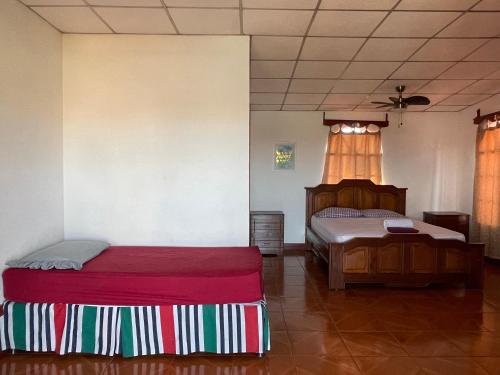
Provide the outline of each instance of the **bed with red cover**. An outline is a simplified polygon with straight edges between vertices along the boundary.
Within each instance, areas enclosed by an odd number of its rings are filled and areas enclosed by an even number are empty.
[[[195,352],[226,353],[263,353],[270,348],[269,337],[269,325],[263,291],[262,270],[262,258],[257,247],[221,247],[213,248],[112,246],[85,264],[81,270],[46,270],[19,268],[8,268],[3,272],[4,294],[4,314],[0,319],[0,345],[2,350],[17,349],[32,351],[54,351],[62,354],[71,353],[120,354],[126,357],[153,354],[189,354]]]

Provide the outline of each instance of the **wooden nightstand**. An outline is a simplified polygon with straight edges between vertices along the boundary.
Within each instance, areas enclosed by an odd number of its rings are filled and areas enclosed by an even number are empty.
[[[281,255],[283,251],[284,239],[284,214],[280,211],[250,211],[250,246],[258,246],[262,254],[266,254]]]
[[[469,221],[470,215],[465,213],[458,212],[440,211],[428,211],[423,213],[423,221],[427,223],[446,228],[454,231],[459,232],[464,234],[467,242],[469,241]]]

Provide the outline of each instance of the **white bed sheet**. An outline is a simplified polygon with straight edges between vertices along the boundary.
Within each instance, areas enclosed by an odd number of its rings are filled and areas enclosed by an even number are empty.
[[[359,237],[366,237],[381,238],[388,234],[383,225],[385,218],[320,218],[313,216],[311,220],[311,228],[327,242],[343,243]],[[414,223],[415,228],[418,229],[420,234],[428,234],[436,239],[445,239],[465,241],[465,237],[462,233],[456,232],[451,230],[412,219]]]

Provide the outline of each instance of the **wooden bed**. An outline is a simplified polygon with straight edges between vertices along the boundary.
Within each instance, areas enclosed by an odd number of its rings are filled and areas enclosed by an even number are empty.
[[[400,188],[390,185],[377,185],[368,180],[343,180],[337,184],[323,184],[310,188],[306,188],[306,243],[314,253],[328,263],[329,281],[329,289],[344,289],[347,283],[378,283],[390,286],[419,287],[435,283],[453,283],[464,282],[468,288],[481,288],[483,283],[483,270],[484,244],[468,243],[457,240],[437,240],[426,234],[388,234],[382,238],[356,238],[344,243],[327,242],[311,228],[311,218],[316,212],[331,206],[370,209],[374,208],[392,210],[404,215],[406,202],[406,188]]]

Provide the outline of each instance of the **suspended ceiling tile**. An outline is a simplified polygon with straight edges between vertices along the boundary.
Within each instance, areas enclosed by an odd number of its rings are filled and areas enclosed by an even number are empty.
[[[481,47],[476,51],[466,58],[466,60],[471,61],[500,61],[500,39],[493,39]],[[499,16],[500,18],[500,13]]]
[[[289,91],[291,93],[328,93],[334,84],[334,80],[309,79],[293,79],[290,86]]]
[[[434,106],[429,108],[426,112],[459,112],[469,107],[465,105],[437,105],[439,106]]]
[[[468,107],[464,105],[453,105],[455,106],[447,105],[436,105],[438,106],[433,106],[427,109],[426,111],[429,112],[458,112]]]
[[[319,107],[320,112],[321,111],[352,111],[355,107],[355,105],[347,105],[343,104],[339,105],[331,104],[326,105],[324,104]]]
[[[370,38],[357,55],[355,60],[362,61],[404,61],[422,45],[427,39],[380,38]]]
[[[64,6],[77,5],[81,5],[85,6],[86,4],[81,0],[21,0],[24,4],[32,6]]]
[[[443,105],[465,105],[463,106],[471,105],[475,104],[488,98],[489,96],[490,95],[472,94],[467,95],[465,94],[458,94],[451,96],[438,104]]]
[[[337,38],[315,37],[307,37],[305,42],[300,58],[304,60],[350,60],[355,54],[365,40],[364,38]]]
[[[489,79],[500,79],[500,70],[498,71],[497,71],[491,74],[484,78]]]
[[[264,36],[252,36],[251,45],[251,59],[276,60],[296,60],[302,43],[302,37],[286,37]]]
[[[486,41],[482,39],[431,39],[413,56],[409,59],[413,61],[456,61],[460,60],[477,48]]]
[[[412,93],[416,91],[425,84],[430,81],[426,80],[413,80],[402,79],[398,80],[385,80],[374,92],[387,93],[396,93],[396,86],[403,85],[405,86],[405,93]]]
[[[147,34],[175,34],[176,32],[171,22],[163,8],[140,8],[112,7],[108,8],[100,7],[95,9],[98,14],[102,17],[115,32],[120,33]]]
[[[366,95],[360,94],[329,94],[326,98],[324,102],[324,104],[344,105],[355,105],[359,104],[365,99]]]
[[[407,62],[400,67],[397,71],[392,74],[391,79],[432,79],[436,77],[448,68],[454,64],[451,62]]]
[[[189,7],[218,8],[239,8],[239,0],[164,0],[166,5],[169,7]]]
[[[370,93],[379,85],[384,81],[380,80],[337,80],[334,85],[331,91],[333,93]]]
[[[253,104],[251,105],[250,106],[250,110],[253,111],[278,111],[281,109],[281,105],[267,105],[257,104]]]
[[[308,35],[315,36],[335,36],[358,37],[368,36],[380,22],[387,13],[388,12],[376,11],[318,11]]]
[[[492,73],[498,69],[500,69],[500,62],[459,62],[454,66],[444,73],[438,78],[443,79],[480,79]]]
[[[354,110],[356,111],[371,112],[387,112],[390,111],[386,108],[377,108],[377,105],[368,105],[360,104],[362,105],[358,105]]]
[[[432,93],[441,94],[441,93],[446,94],[452,94],[457,92],[468,86],[474,82],[474,80],[433,80],[426,85],[419,89],[420,92]]]
[[[240,34],[240,22],[239,11],[236,9],[212,9],[190,8],[171,8],[169,11],[178,29],[181,34]]]
[[[250,92],[259,92],[280,93],[286,93],[289,83],[289,79],[251,79],[250,84]]]
[[[284,98],[285,94],[269,93],[251,93],[250,96],[250,104],[281,104]]]
[[[477,11],[491,11],[500,10],[500,2],[497,0],[483,0],[477,4],[472,10]]]
[[[316,104],[312,105],[285,105],[283,106],[283,110],[288,111],[314,111],[319,106]]]
[[[399,62],[352,62],[348,68],[345,72],[342,77],[344,79],[384,79],[388,77],[400,64]]]
[[[282,9],[315,9],[319,0],[243,0],[243,8]]]
[[[62,32],[71,33],[111,33],[111,30],[87,7],[32,7],[33,10]]]
[[[158,0],[86,0],[90,5],[101,6],[122,6],[135,7],[163,7],[162,1]]]
[[[245,9],[243,12],[243,29],[245,34],[258,35],[276,35],[299,36],[304,35],[306,31],[314,11],[276,10],[261,10]]]
[[[398,10],[451,10],[467,10],[478,1],[476,0],[402,0],[395,9]]]
[[[432,36],[461,14],[457,12],[393,12],[385,19],[381,26],[377,29],[373,35],[377,37],[430,37]]]
[[[465,14],[458,19],[445,29],[439,33],[438,37],[493,37],[500,34],[500,23],[498,20],[499,16],[498,13],[484,12],[471,12]]]
[[[349,62],[315,61],[298,61],[295,73],[294,78],[338,78]]]
[[[316,94],[312,93],[310,94],[306,94],[302,93],[298,94],[292,93],[290,93],[286,95],[285,104],[314,104],[318,105],[322,102],[325,97],[325,94]]]
[[[349,10],[389,10],[396,4],[398,0],[322,0],[321,4],[320,9]]]
[[[251,61],[251,78],[290,78],[292,74],[295,63],[294,61]]]
[[[500,92],[500,80],[481,80],[476,82],[470,86],[461,91],[460,93],[467,94],[495,94]]]

